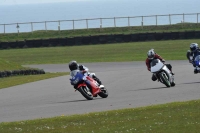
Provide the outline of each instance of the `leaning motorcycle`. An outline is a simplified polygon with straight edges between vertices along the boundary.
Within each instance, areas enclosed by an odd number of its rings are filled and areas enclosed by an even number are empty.
[[[153,59],[151,63],[150,64],[151,68],[151,72],[155,75],[158,80],[159,81],[168,87],[175,86],[174,76],[172,75],[170,70],[169,70],[165,64],[158,59]]]
[[[81,71],[77,70],[75,70],[71,72],[71,74],[72,78],[70,80],[71,84],[75,86],[75,89],[79,91],[87,100],[91,100],[94,98],[92,97],[97,97],[97,95],[98,95],[103,98],[107,98],[108,96],[108,92],[106,88],[105,89],[104,85],[99,85],[94,79],[87,75],[88,74]]]
[[[197,56],[196,56],[193,63],[195,64],[195,68],[198,74],[199,72],[200,74],[200,55],[199,55]]]

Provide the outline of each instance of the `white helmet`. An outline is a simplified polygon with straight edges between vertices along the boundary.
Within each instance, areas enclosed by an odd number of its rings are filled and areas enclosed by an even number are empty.
[[[152,49],[148,51],[147,54],[148,59],[152,60],[153,58],[154,60],[155,54],[154,49]]]
[[[197,43],[191,43],[190,45],[190,49],[193,53],[194,52],[199,48]]]

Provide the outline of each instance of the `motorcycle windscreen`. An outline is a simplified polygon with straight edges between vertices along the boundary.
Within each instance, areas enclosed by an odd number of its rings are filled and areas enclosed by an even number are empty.
[[[200,55],[196,56],[194,62],[195,60],[195,65],[198,66],[200,66]]]
[[[152,62],[150,63],[151,69],[152,74],[153,73],[159,71],[160,71],[160,68],[161,70],[164,64],[158,59],[156,59],[152,60]]]
[[[82,80],[84,76],[80,71],[76,70],[73,71],[69,74],[73,77],[70,78],[71,82],[71,84],[75,85],[81,81],[82,81]]]

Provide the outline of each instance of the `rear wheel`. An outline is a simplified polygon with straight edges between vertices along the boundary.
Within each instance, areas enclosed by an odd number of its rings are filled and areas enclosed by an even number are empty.
[[[164,84],[168,87],[172,86],[171,85],[170,80],[169,82],[169,78],[166,73],[162,72],[163,73],[159,73],[161,74],[159,75],[163,83]]]
[[[103,98],[107,98],[108,96],[108,92],[106,88],[104,87],[99,89],[101,89],[101,92],[97,94],[99,95],[99,96]]]
[[[87,86],[83,86],[78,89],[81,94],[88,100],[92,100],[93,98],[93,96],[90,90]]]

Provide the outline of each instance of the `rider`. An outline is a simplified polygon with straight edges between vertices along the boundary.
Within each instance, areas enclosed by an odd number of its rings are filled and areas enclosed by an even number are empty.
[[[69,64],[69,69],[71,70],[70,74],[71,76],[71,72],[75,70],[79,70],[83,72],[86,72],[88,75],[89,76],[95,80],[96,80],[99,85],[100,85],[103,83],[96,77],[95,73],[90,73],[88,68],[83,65],[79,65],[76,61],[72,60],[74,61],[70,61]]]
[[[156,53],[155,53],[154,49],[150,49],[147,53],[146,64],[148,70],[150,71],[150,67],[151,69],[150,64],[153,59],[160,59],[164,64],[165,62],[165,61],[161,56]],[[171,72],[172,75],[174,75],[173,71],[172,73],[172,68],[171,64],[165,64]],[[156,77],[153,73],[152,78],[152,80],[155,81],[158,79]]]
[[[190,50],[188,50],[186,55],[188,60],[189,60],[190,64],[191,62],[195,68],[194,69],[194,74],[197,74],[198,72],[198,71],[194,62],[195,57],[199,55],[200,55],[200,50],[197,43],[191,43],[190,46]]]

